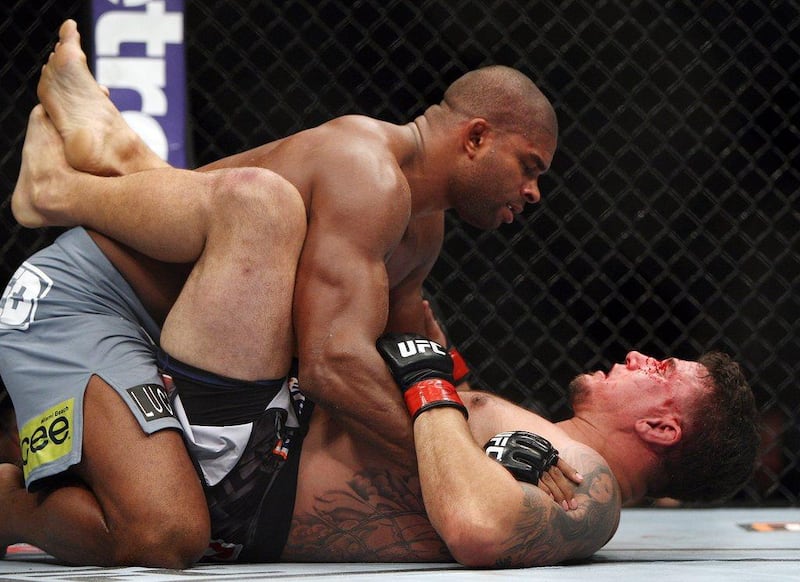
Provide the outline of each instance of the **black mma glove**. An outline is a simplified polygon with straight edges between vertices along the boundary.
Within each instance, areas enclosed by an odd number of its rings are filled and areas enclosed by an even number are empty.
[[[398,334],[390,333],[379,337],[376,344],[378,351],[387,363],[391,373],[404,395],[405,402],[413,420],[424,411],[436,406],[450,406],[458,408],[467,417],[467,410],[460,398],[453,384],[453,362],[449,354],[441,345],[417,334]]]
[[[558,452],[549,441],[542,437],[533,433],[522,431],[500,433],[488,441],[484,446],[487,456],[494,458],[510,472],[517,480],[526,482],[536,485],[544,472],[557,463],[559,459]]]

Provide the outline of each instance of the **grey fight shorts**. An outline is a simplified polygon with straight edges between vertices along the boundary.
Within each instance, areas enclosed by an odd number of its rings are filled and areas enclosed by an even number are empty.
[[[30,257],[14,273],[0,300],[0,373],[13,402],[18,423],[25,481],[28,488],[39,479],[59,474],[82,459],[83,397],[90,376],[97,375],[114,389],[128,406],[145,433],[150,434],[166,428],[181,429],[174,414],[156,364],[156,346],[161,332],[128,284],[82,228],[74,228],[61,235],[53,244]],[[113,427],[108,428],[113,439]]]

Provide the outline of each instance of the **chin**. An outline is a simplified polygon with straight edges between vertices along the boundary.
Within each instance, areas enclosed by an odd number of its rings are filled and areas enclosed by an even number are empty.
[[[497,229],[503,223],[502,218],[498,218],[494,214],[484,213],[477,214],[455,211],[460,220],[471,226],[484,231],[493,230]]]
[[[591,377],[587,374],[582,374],[575,377],[568,385],[568,395],[570,403],[579,402],[589,391],[589,381]]]
[[[490,225],[486,225],[485,221],[481,221],[475,220],[470,217],[461,217],[460,215],[461,220],[470,226],[478,229],[483,231],[492,230],[497,227]]]

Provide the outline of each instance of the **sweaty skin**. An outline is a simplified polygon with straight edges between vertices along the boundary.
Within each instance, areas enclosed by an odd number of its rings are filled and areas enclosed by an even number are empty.
[[[374,344],[383,331],[424,332],[421,287],[441,248],[445,210],[453,207],[463,220],[481,228],[494,228],[513,219],[526,204],[539,201],[538,176],[549,168],[556,145],[557,125],[550,105],[528,78],[509,68],[492,67],[469,73],[450,86],[444,100],[407,125],[394,125],[359,116],[348,116],[212,164],[198,172],[175,170],[139,152],[144,143],[120,125],[121,117],[89,73],[74,22],[63,24],[58,47],[43,72],[39,93],[43,106],[33,111],[11,210],[23,226],[83,225],[119,241],[93,236],[157,318],[168,313],[160,342],[170,355],[187,363],[246,380],[285,374],[291,350],[258,344],[263,353],[280,353],[268,361],[259,351],[242,351],[239,330],[227,311],[241,300],[256,302],[274,284],[294,290],[294,304],[253,322],[246,307],[238,327],[257,325],[288,341],[295,325],[302,388],[365,455],[380,455],[382,472],[389,464],[400,475],[413,473],[415,462],[411,425],[400,396]],[[3,500],[21,499],[11,523],[37,530],[21,537],[46,543],[77,563],[131,563],[180,567],[196,558],[207,535],[202,493],[188,474],[192,469],[176,433],[142,434],[113,393],[95,376],[86,390],[84,459],[75,471],[88,486],[76,491],[66,486],[52,491],[45,502],[18,489]],[[508,481],[506,471],[485,457],[462,427],[443,416],[439,424],[453,434],[459,433],[463,451],[507,483],[502,498],[514,493],[527,506],[542,503],[563,512],[543,491]],[[181,502],[148,506],[152,514],[135,513],[143,502],[130,495],[128,473],[137,467],[142,456],[158,470],[134,492],[146,497],[154,491],[181,491]],[[431,522],[458,559],[487,561],[486,555],[467,551],[452,535],[464,529],[447,518]],[[465,83],[503,94],[496,125],[479,113],[488,103],[469,101],[485,91],[464,90]],[[181,547],[140,533],[149,522],[167,523],[185,538]],[[257,284],[273,270],[258,259],[277,261],[286,256],[298,275]],[[298,203],[305,224],[273,220],[288,198]],[[174,322],[206,322],[202,332],[171,341]],[[193,296],[205,304],[213,290],[212,306],[193,318],[200,308],[182,300],[199,279],[207,283]],[[120,435],[116,442],[102,442],[103,418],[114,418]],[[78,522],[83,515],[74,547],[64,550],[64,524]],[[128,245],[165,263],[158,269],[143,268]],[[438,448],[424,448],[426,472],[446,458]],[[300,256],[277,245],[291,240],[296,232],[303,247]],[[517,513],[502,512],[500,532],[520,521]],[[422,472],[421,490],[437,490],[436,476]],[[251,211],[260,193],[270,198],[262,213]],[[76,515],[54,527],[59,507]],[[435,432],[437,423],[422,421],[415,429]],[[132,454],[114,461],[119,442]],[[478,492],[461,487],[460,496],[468,501]],[[158,534],[175,538],[171,529],[163,526]],[[175,291],[186,283],[174,307]],[[9,539],[21,534],[11,526]],[[228,258],[239,248],[238,260]]]
[[[208,165],[201,172],[257,167],[276,172],[297,189],[305,205],[309,228],[298,267],[293,313],[302,382],[309,397],[335,411],[340,422],[404,466],[413,466],[411,431],[399,394],[384,389],[393,383],[373,343],[383,331],[425,332],[421,285],[437,258],[443,241],[444,211],[453,207],[464,220],[482,228],[496,228],[539,199],[538,176],[550,166],[556,145],[556,124],[551,105],[541,96],[540,110],[523,134],[497,129],[485,118],[468,116],[443,102],[406,125],[395,125],[360,116],[347,116]],[[26,226],[81,224],[125,242],[121,230],[132,228],[130,210],[142,193],[153,190],[146,179],[167,180],[147,157],[131,165],[129,153],[140,150],[140,139],[118,128],[121,119],[87,69],[74,22],[62,25],[60,43],[44,71],[39,96],[65,143],[65,158],[79,168],[111,176],[141,169],[138,189],[109,197],[105,188],[72,192],[19,185],[11,206],[18,220]],[[151,295],[154,280],[140,270],[130,271],[127,248],[99,238],[99,243],[147,304],[160,314],[169,308]],[[179,286],[184,270],[169,278],[172,288]],[[101,111],[95,122],[89,111]],[[185,201],[192,200],[190,187]]]
[[[453,555],[430,523],[439,506],[451,514],[458,487],[442,488],[442,499],[433,500],[431,494],[425,496],[426,511],[421,499],[420,479],[416,472],[396,471],[384,457],[345,434],[328,414],[321,410],[314,418],[303,448],[292,527],[282,561],[453,561]],[[470,442],[480,444],[504,430],[527,430],[547,437],[567,461],[584,475],[584,481],[576,488],[577,509],[568,512],[546,497],[538,488],[514,481],[506,470],[483,454],[479,448],[473,448],[474,462],[464,462],[466,454],[452,437],[436,440],[444,449],[439,465],[452,458],[469,473],[466,483],[481,482],[474,503],[458,506],[466,514],[469,507],[495,490],[504,509],[478,506],[474,510],[485,512],[483,522],[499,513],[508,512],[505,531],[496,542],[500,556],[494,558],[494,566],[549,564],[565,559],[588,556],[606,543],[616,529],[621,503],[620,490],[607,464],[595,451],[570,437],[563,428],[494,395],[475,391],[461,394],[469,413]],[[474,556],[457,555],[462,564],[477,559],[481,552],[476,550]],[[418,423],[426,417],[427,412],[419,416]]]

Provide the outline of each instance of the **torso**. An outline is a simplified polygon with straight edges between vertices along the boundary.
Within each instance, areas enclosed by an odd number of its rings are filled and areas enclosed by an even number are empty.
[[[317,409],[303,447],[297,487],[297,494],[292,526],[282,559],[305,561],[408,561],[415,562],[452,561],[446,547],[428,522],[424,509],[417,475],[400,470],[385,457],[372,451],[368,444],[356,441],[343,432],[323,410]],[[477,443],[481,445],[500,432],[511,430],[526,430],[546,437],[576,469],[588,473],[604,462],[595,452],[570,438],[555,424],[494,395],[478,392],[466,392],[461,395],[469,410],[469,424]],[[607,486],[612,492],[617,486],[610,481]]]
[[[281,559],[287,561],[344,561],[361,562],[450,561],[449,554],[426,518],[417,475],[387,464],[386,459],[347,435],[319,406],[312,417],[311,428],[303,444],[292,525]]]

